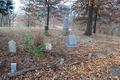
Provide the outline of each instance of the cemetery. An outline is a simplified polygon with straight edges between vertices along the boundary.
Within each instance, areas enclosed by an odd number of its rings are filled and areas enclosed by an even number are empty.
[[[57,71],[57,74],[63,76],[63,74],[66,75],[70,74],[69,73],[67,68],[69,67],[71,71],[71,72],[77,69],[73,69],[76,68],[79,66],[81,68],[77,70],[81,70],[82,65],[91,66],[91,68],[97,69],[97,66],[92,67],[94,66],[91,65],[95,65],[102,64],[100,65],[99,65],[101,70],[99,71],[106,71],[105,66],[108,67],[107,69],[116,74],[119,75],[119,67],[115,72],[115,68],[109,68],[110,66],[109,67],[106,63],[103,67],[102,65],[105,61],[109,63],[110,62],[112,61],[116,63],[112,63],[111,65],[112,67],[112,64],[117,64],[116,59],[117,61],[119,56],[118,54],[119,50],[112,46],[117,46],[119,41],[119,38],[114,39],[111,37],[109,37],[98,35],[95,37],[94,36],[89,38],[88,37],[81,34],[80,37],[78,37],[79,35],[74,32],[74,36],[72,31],[68,37],[62,35],[62,30],[51,30],[50,31],[51,36],[46,36],[43,34],[40,35],[44,36],[45,47],[44,50],[40,51],[38,57],[39,59],[36,58],[37,55],[32,57],[32,53],[28,51],[21,48],[23,47],[22,45],[25,41],[26,40],[22,35],[21,31],[23,31],[23,29],[22,28],[18,30],[17,28],[11,28],[9,32],[5,33],[7,35],[2,34],[0,37],[1,38],[0,43],[0,52],[1,66],[0,64],[1,70],[1,76],[3,72],[5,77],[11,79],[22,78],[26,79],[30,76],[38,76],[45,77],[44,68],[48,70],[50,70],[50,72],[47,72],[48,76],[55,76]],[[11,33],[13,29],[17,31],[16,33]],[[38,29],[37,31],[39,32],[41,30],[41,32],[43,31],[42,29]],[[12,34],[13,36],[11,37],[7,34]],[[110,76],[109,72],[108,74],[104,74],[104,76],[108,75]],[[32,30],[31,28],[31,32],[34,33],[34,29]],[[27,35],[28,30],[27,29],[25,34]],[[88,67],[83,67],[86,69],[88,69]],[[112,40],[113,43],[112,44],[110,40]],[[5,74],[5,70],[7,69],[7,71]],[[107,47],[109,46],[110,48],[108,49]],[[28,28],[24,28],[24,30],[26,29]],[[57,31],[57,35],[55,32]],[[117,42],[116,44],[116,40],[118,40]],[[117,55],[116,57],[113,56]],[[80,39],[81,36],[82,39]],[[39,75],[36,74],[39,73]],[[89,63],[88,65],[86,64]],[[4,44],[3,42],[4,40]]]
[[[55,0],[53,1],[49,0],[48,2],[44,2],[39,3],[41,12],[38,12],[37,7],[35,9],[31,7],[32,3],[24,7],[25,14],[17,14],[16,18],[14,14],[12,15],[15,19],[12,26],[10,26],[11,23],[8,23],[6,15],[8,16],[8,13],[0,12],[2,15],[1,19],[0,26],[0,80],[120,80],[120,47],[119,26],[119,21],[116,21],[113,26],[112,23],[105,22],[101,22],[99,18],[97,22],[96,16],[100,17],[101,14],[102,19],[105,19],[101,11],[99,11],[99,15],[97,15],[96,11],[97,6],[90,2],[81,2],[82,0],[73,1],[70,2],[72,7],[64,5],[66,2],[59,4],[59,1]],[[77,15],[82,15],[81,10],[86,11],[81,6],[85,7],[88,3],[88,14],[86,13],[82,19]],[[93,14],[93,23],[92,20],[90,11],[93,5],[94,7]],[[114,10],[120,10],[120,8],[115,7]],[[100,1],[99,4],[102,5],[101,3],[105,3],[104,1]],[[108,5],[114,2],[108,1]],[[115,16],[111,18],[118,20]],[[32,0],[34,4],[39,5]],[[43,7],[45,11],[41,11]],[[89,15],[87,18],[87,20],[85,15]],[[111,23],[112,27],[108,27]],[[22,4],[26,5],[25,4],[23,0]],[[99,10],[104,10],[108,8],[103,9],[103,8]],[[9,18],[13,21],[10,15]],[[81,7],[79,9],[75,7]],[[41,13],[39,14],[36,15],[36,13]],[[5,4],[4,0],[3,1],[4,5]],[[106,23],[108,25],[105,27]],[[95,0],[90,0],[93,1]],[[28,3],[30,2],[25,2]],[[94,3],[97,4],[99,3]]]

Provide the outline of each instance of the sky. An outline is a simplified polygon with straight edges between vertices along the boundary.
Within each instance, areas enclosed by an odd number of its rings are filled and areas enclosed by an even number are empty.
[[[15,8],[15,13],[17,13],[17,10],[19,14],[19,10],[18,10],[20,6],[20,5],[19,1],[21,0],[14,0],[12,1],[16,4],[14,4]]]
[[[21,5],[19,1],[21,0],[14,0],[12,1],[16,4],[14,4],[15,8],[14,13],[20,14],[21,11],[20,8]],[[67,6],[71,4],[72,3],[68,2],[64,4],[67,5]],[[75,0],[70,0],[73,1],[77,1]]]

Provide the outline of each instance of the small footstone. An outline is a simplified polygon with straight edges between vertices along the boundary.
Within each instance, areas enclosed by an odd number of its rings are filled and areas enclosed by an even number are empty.
[[[62,58],[60,62],[61,66],[63,64],[64,60],[64,58]]]
[[[90,60],[92,55],[91,52],[88,56],[88,60]]]
[[[11,72],[15,72],[17,63],[11,63]]]
[[[45,49],[50,50],[48,51],[52,50],[52,45],[49,43],[45,43]]]

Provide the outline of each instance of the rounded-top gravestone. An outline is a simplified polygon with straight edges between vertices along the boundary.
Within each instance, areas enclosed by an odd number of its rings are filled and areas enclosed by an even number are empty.
[[[16,52],[16,42],[13,40],[12,40],[8,42],[9,50],[9,52]]]
[[[77,44],[76,36],[74,35],[69,35],[67,40],[67,44],[66,42],[65,47],[70,48],[77,48],[78,47]]]

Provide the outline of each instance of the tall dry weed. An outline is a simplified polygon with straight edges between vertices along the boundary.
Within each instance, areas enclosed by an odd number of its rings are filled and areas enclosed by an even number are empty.
[[[34,36],[34,40],[33,43],[34,41],[34,46],[38,47],[40,45],[44,42],[44,36],[41,32],[37,32]]]

